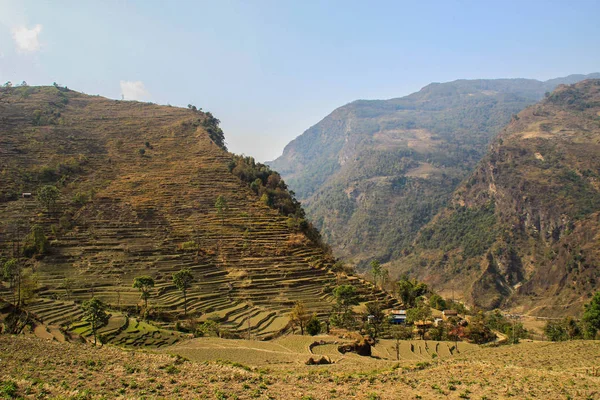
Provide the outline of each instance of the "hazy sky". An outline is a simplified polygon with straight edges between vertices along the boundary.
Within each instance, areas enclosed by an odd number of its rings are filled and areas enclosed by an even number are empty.
[[[251,155],[262,161],[277,157],[288,142],[338,107],[356,99],[382,99],[402,96],[418,90],[427,84],[465,78],[527,77],[542,80],[574,73],[600,72],[600,0],[536,1],[530,0],[502,1],[326,1],[224,1],[112,1],[108,0],[46,1],[0,0],[0,83],[26,81],[31,85],[62,84],[79,91],[114,98],[136,99],[180,106],[190,103],[213,112],[221,121],[230,150]]]

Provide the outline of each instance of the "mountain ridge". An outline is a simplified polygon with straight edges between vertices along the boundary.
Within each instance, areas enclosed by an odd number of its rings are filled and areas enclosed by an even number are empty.
[[[394,300],[361,279],[330,268],[335,261],[304,233],[302,220],[289,219],[260,198],[249,183],[244,181],[230,169],[235,157],[220,146],[218,121],[210,114],[193,110],[136,102],[120,101],[85,95],[59,87],[28,87],[0,88],[0,116],[4,130],[0,140],[0,176],[3,182],[0,195],[0,259],[15,257],[38,276],[40,297],[83,301],[93,295],[116,308],[133,313],[138,312],[140,293],[131,285],[135,277],[149,275],[157,282],[150,296],[151,315],[171,327],[182,317],[183,298],[171,280],[172,274],[184,268],[190,269],[196,280],[187,295],[188,312],[196,318],[213,318],[233,332],[246,332],[260,338],[270,337],[289,327],[289,311],[296,301],[302,301],[310,312],[325,316],[333,303],[332,289],[339,284],[354,284],[364,300],[377,298],[392,305]],[[261,174],[260,189],[277,207],[278,195],[289,196],[282,181],[259,165],[248,162],[243,168]],[[42,203],[41,188],[54,186],[60,195],[55,202]],[[289,197],[281,199],[296,219],[302,217]],[[43,249],[31,242],[42,235],[49,240]]]
[[[427,85],[419,91],[407,96],[385,100],[358,100],[338,108],[287,145],[282,156],[268,164],[280,173],[305,207],[308,215],[337,255],[362,269],[373,259],[388,261],[398,257],[416,236],[417,231],[426,223],[449,201],[452,191],[472,170],[485,153],[490,142],[513,115],[542,98],[559,81],[569,82],[580,79],[579,74],[544,82],[530,79],[464,80]],[[600,76],[597,72],[588,76]]]
[[[489,151],[469,178],[455,191],[451,203],[420,231],[410,255],[395,261],[395,266],[422,278],[447,292],[457,281],[464,299],[483,308],[506,307],[547,316],[566,313],[577,313],[598,286],[600,275],[600,255],[596,247],[600,239],[600,162],[600,80],[586,80],[573,85],[561,85],[541,102],[527,108],[517,115],[491,145]]]

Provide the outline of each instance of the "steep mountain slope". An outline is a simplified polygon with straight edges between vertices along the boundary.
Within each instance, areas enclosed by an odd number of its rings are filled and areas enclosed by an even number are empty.
[[[556,315],[581,312],[581,302],[587,302],[600,283],[600,80],[587,80],[571,86],[561,86],[540,103],[527,108],[516,116],[500,134],[474,172],[455,192],[450,206],[442,211],[431,223],[421,230],[413,248],[407,256],[397,261],[396,266],[448,291],[453,287],[468,301],[485,308],[508,306],[537,314]]]
[[[338,255],[364,266],[372,257],[385,261],[397,258],[414,239],[417,233],[447,202],[455,188],[472,170],[484,154],[490,141],[510,120],[511,116],[539,100],[559,83],[570,83],[586,78],[580,74],[544,82],[526,79],[468,80],[432,84],[409,96],[390,100],[356,101],[338,109],[286,146],[282,156],[269,164],[280,172],[305,206],[309,216]]]
[[[183,312],[183,297],[171,281],[172,274],[183,268],[191,269],[196,281],[188,293],[188,310],[191,314],[220,318],[224,327],[266,337],[288,325],[287,313],[296,300],[302,300],[311,311],[326,313],[332,304],[331,288],[340,283],[353,283],[366,298],[392,300],[355,277],[329,271],[332,259],[284,216],[267,206],[247,184],[229,171],[232,156],[214,143],[219,141],[218,121],[211,115],[191,110],[143,103],[115,101],[54,87],[0,88],[0,200],[0,257],[7,258],[32,237],[25,236],[37,225],[50,240],[48,254],[34,255],[26,262],[38,276],[42,296],[83,300],[95,295],[115,306],[126,308],[139,304],[140,293],[131,287],[134,277],[150,274],[157,282],[151,293],[150,306],[165,319],[174,319]],[[61,193],[56,205],[40,203],[39,189],[45,185],[56,186]],[[214,206],[219,195],[226,201],[220,212]],[[21,192],[33,192],[33,198],[22,198]]]

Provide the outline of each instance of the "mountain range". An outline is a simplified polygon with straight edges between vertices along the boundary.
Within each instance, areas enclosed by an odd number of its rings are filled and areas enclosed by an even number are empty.
[[[390,100],[356,101],[339,108],[287,145],[282,156],[268,164],[280,172],[305,206],[308,215],[337,255],[364,271],[372,259],[386,262],[395,276],[407,271],[450,293],[450,285],[463,288],[458,292],[464,299],[488,308],[503,304],[516,285],[523,285],[523,280],[499,284],[501,294],[485,301],[480,299],[489,295],[487,290],[472,289],[471,285],[477,278],[468,265],[453,265],[458,274],[446,274],[444,269],[431,269],[431,263],[439,262],[439,257],[419,258],[426,253],[415,253],[415,248],[422,248],[428,234],[442,220],[457,197],[456,190],[462,190],[494,148],[490,147],[505,126],[518,120],[520,111],[543,99],[553,98],[550,94],[558,85],[574,83],[586,79],[599,78],[600,74],[568,76],[543,82],[529,79],[461,80],[442,84],[434,83],[409,96]],[[458,225],[463,229],[466,223],[476,225],[473,234],[488,237],[485,245],[475,253],[485,253],[496,239],[495,232],[485,231],[490,226],[478,225],[470,214],[461,215]],[[429,243],[429,249],[451,247],[456,244],[445,238]],[[455,280],[455,276],[469,276],[467,287]],[[493,217],[495,211],[490,207],[481,218]],[[531,277],[531,271],[519,275]],[[496,222],[486,221],[496,228]],[[524,197],[529,194],[524,186]]]

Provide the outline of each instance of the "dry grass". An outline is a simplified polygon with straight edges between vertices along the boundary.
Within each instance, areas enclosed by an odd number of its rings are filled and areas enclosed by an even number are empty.
[[[112,306],[132,309],[141,303],[139,292],[131,287],[135,276],[150,275],[157,281],[149,302],[150,307],[166,314],[172,322],[183,315],[183,297],[171,281],[172,273],[188,267],[196,279],[188,294],[188,312],[196,317],[212,314],[221,316],[223,328],[244,333],[250,320],[252,337],[272,337],[287,326],[287,314],[295,301],[303,301],[310,311],[323,315],[329,311],[333,297],[322,289],[337,284],[338,279],[325,268],[311,268],[310,263],[326,266],[330,262],[321,249],[302,234],[288,227],[287,219],[265,205],[247,185],[227,170],[231,155],[216,146],[208,137],[201,124],[204,114],[185,109],[135,102],[116,101],[70,92],[63,93],[52,87],[30,87],[25,97],[19,89],[0,91],[4,132],[0,140],[0,193],[28,191],[34,193],[43,183],[36,178],[44,167],[50,168],[74,158],[87,160],[78,172],[70,175],[60,184],[61,196],[56,212],[48,213],[33,199],[12,198],[0,204],[0,231],[4,232],[12,222],[28,220],[43,227],[52,244],[50,254],[32,262],[39,276],[42,297],[81,302],[94,295]],[[60,111],[60,122],[55,125],[34,126],[31,122],[36,109]],[[354,283],[360,292],[371,299],[379,298],[387,303],[395,300],[359,281],[342,278],[340,283]],[[228,209],[222,219],[217,216],[214,204],[220,194],[227,199]],[[71,202],[76,193],[89,193],[93,188],[94,198],[82,205]],[[0,235],[0,257],[9,255],[11,245],[8,235]],[[73,227],[55,235],[50,227],[59,225],[60,218],[66,218]],[[65,308],[65,318],[52,318],[55,325],[69,324],[75,312]],[[49,303],[36,310],[43,315],[54,313],[54,306]],[[67,297],[64,285],[66,277],[72,280],[72,295]],[[228,313],[236,305],[238,312]],[[239,280],[241,270],[246,276]]]
[[[212,340],[204,340],[205,350],[198,344],[190,358],[205,351],[216,355],[221,348],[221,361],[194,362],[182,360],[170,355],[144,352],[127,352],[111,347],[97,348],[75,344],[65,344],[23,337],[0,336],[0,381],[15,381],[18,387],[17,395],[27,398],[175,398],[242,399],[258,398],[327,399],[335,398],[380,399],[434,399],[444,397],[452,399],[506,399],[510,398],[553,399],[598,399],[600,394],[600,343],[580,341],[564,343],[531,343],[495,348],[474,348],[456,357],[425,361],[409,360],[399,363],[353,356],[346,357],[346,361],[328,366],[304,366],[298,359],[274,368],[272,364],[257,362],[256,366],[229,359],[228,349],[245,349],[254,355],[262,352],[276,358],[281,354],[299,352],[310,338],[292,337],[269,343]],[[330,346],[323,346],[326,353],[332,353]]]
[[[440,172],[440,170],[431,164],[427,163],[421,163],[418,167],[408,170],[404,175],[408,177],[429,178],[432,174]]]

